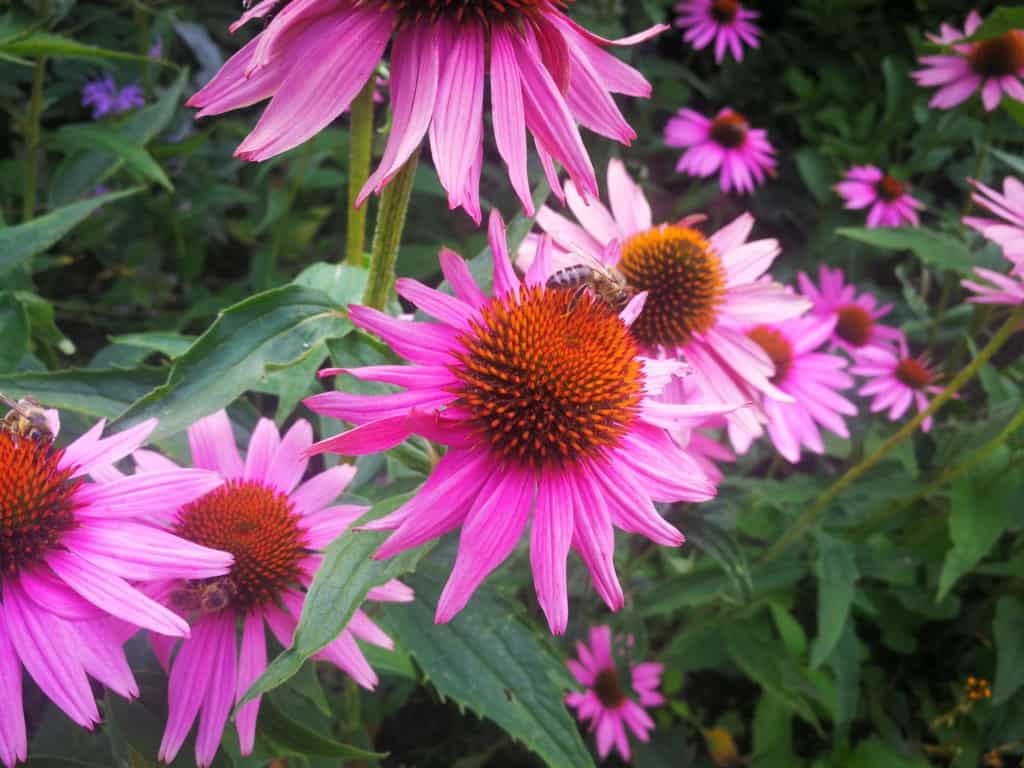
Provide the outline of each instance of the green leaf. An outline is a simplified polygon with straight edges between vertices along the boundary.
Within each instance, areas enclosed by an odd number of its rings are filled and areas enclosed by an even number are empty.
[[[136,194],[142,188],[133,188],[126,190],[102,195],[68,205],[19,225],[0,228],[0,274],[18,266],[35,255],[44,251],[56,243],[87,217],[99,208],[120,199]]]
[[[181,431],[196,420],[229,404],[240,395],[261,382],[269,370],[297,364],[306,359],[318,341],[328,338],[339,338],[351,331],[351,324],[336,305],[322,292],[294,285],[287,285],[251,297],[223,311],[207,331],[183,354],[175,360],[166,383],[135,403],[121,418],[121,426],[127,426],[154,417],[161,419],[153,440]]]
[[[983,22],[973,34],[967,40],[973,42],[997,37],[1012,30],[1024,28],[1024,6],[998,7],[985,18]]]
[[[992,147],[989,152],[995,157],[1000,160],[1013,170],[1019,174],[1024,175],[1024,158]],[[1020,104],[1018,101],[1013,103]]]
[[[755,708],[752,729],[753,764],[760,768],[789,768],[798,764],[792,742],[792,711],[770,693],[765,692],[761,695]]]
[[[87,124],[69,124],[61,127],[54,136],[58,144],[71,149],[101,149],[109,151],[123,161],[126,166],[146,179],[156,182],[169,191],[173,189],[173,185],[161,167],[143,147],[126,139],[111,131],[106,126]]]
[[[16,368],[28,350],[30,331],[30,327],[28,313],[23,305],[12,292],[2,292],[0,296],[0,371],[10,371]]]
[[[28,759],[23,768],[100,768],[96,763],[86,762],[66,757],[39,755],[31,755]]]
[[[854,553],[851,545],[827,534],[821,532],[817,537],[817,557],[816,568],[818,596],[818,633],[811,645],[811,667],[818,667],[829,657],[839,640],[848,617],[855,591],[858,574]]]
[[[45,56],[68,59],[137,61],[158,64],[169,67],[177,67],[169,61],[152,59],[146,55],[112,50],[86,44],[55,34],[36,31],[0,42],[0,55],[31,59]]]
[[[440,695],[491,720],[536,753],[551,766],[593,766],[593,762],[563,701],[565,689],[573,685],[565,664],[541,638],[540,632],[521,621],[522,606],[510,602],[481,587],[463,611],[447,624],[433,625],[437,597],[443,586],[446,569],[426,561],[408,581],[416,589],[416,599],[412,604],[389,606],[382,622],[409,652]]]
[[[359,303],[365,291],[368,273],[365,268],[344,264],[332,264],[320,262],[307,267],[293,280],[295,284],[321,290],[340,306],[346,306],[351,303]]]
[[[183,335],[173,332],[163,332],[155,331],[145,333],[125,334],[108,337],[112,343],[149,350],[163,354],[172,359],[182,355],[195,341],[195,337]]]
[[[887,745],[880,739],[875,736],[858,744],[856,750],[840,763],[841,768],[929,768],[930,762],[922,757],[905,757],[895,749]]]
[[[363,602],[370,589],[397,577],[413,568],[430,547],[422,547],[384,561],[371,560],[371,556],[389,534],[383,532],[359,532],[342,535],[330,545],[307,593],[301,618],[295,632],[292,645],[271,662],[265,671],[254,683],[239,704],[278,687],[296,674],[306,660],[334,640],[349,622],[353,613]],[[409,497],[403,496],[380,502],[361,522],[380,517],[401,505]]]
[[[830,656],[828,662],[835,679],[835,698],[833,718],[835,722],[837,738],[844,734],[845,730],[853,721],[857,714],[860,696],[861,668],[861,646],[856,634],[854,620],[851,615],[847,620],[834,651]]]
[[[1024,602],[1014,597],[1004,596],[997,603],[993,628],[997,655],[997,664],[992,704],[998,706],[1010,699],[1024,683],[1024,608]]]
[[[34,372],[0,375],[0,391],[14,398],[30,396],[47,406],[78,413],[93,418],[114,418],[124,411],[126,407],[162,382],[166,375],[166,370],[158,368],[143,367],[135,369],[68,369],[52,372]]]
[[[970,274],[975,261],[965,244],[960,240],[949,235],[925,228],[841,228],[836,230],[836,234],[863,243],[887,250],[910,250],[923,263],[938,269],[951,270],[966,276]]]
[[[278,757],[318,757],[365,760],[374,760],[385,757],[387,753],[375,753],[336,741],[320,734],[289,718],[278,709],[270,698],[266,698],[261,702],[258,726],[259,737],[271,745],[271,752]]]

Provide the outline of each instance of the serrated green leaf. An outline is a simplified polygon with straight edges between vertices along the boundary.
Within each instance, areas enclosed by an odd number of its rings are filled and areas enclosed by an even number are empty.
[[[30,327],[28,313],[23,305],[12,292],[2,292],[0,296],[0,372],[10,371],[16,368],[28,350]]]
[[[925,228],[906,227],[904,228],[841,228],[836,230],[836,234],[863,243],[887,250],[910,250],[923,263],[938,269],[954,271],[965,276],[970,275],[975,262],[965,244],[960,240],[949,235]]]
[[[278,757],[320,757],[362,760],[374,760],[386,757],[386,753],[375,753],[336,741],[320,734],[289,718],[278,709],[269,697],[261,702],[258,726],[258,735],[273,747],[272,752]]]
[[[166,369],[143,367],[134,369],[68,369],[51,372],[35,372],[0,375],[0,391],[14,398],[30,396],[47,406],[78,413],[88,417],[113,419],[120,414],[133,402],[164,381]]]
[[[59,145],[74,150],[82,149],[86,150],[97,149],[109,151],[123,161],[124,165],[144,178],[155,182],[168,190],[173,190],[173,185],[161,167],[143,147],[120,136],[104,126],[88,124],[69,124],[61,127],[55,134],[55,140]]]
[[[413,604],[389,606],[382,622],[409,652],[440,695],[494,722],[553,766],[593,766],[593,762],[563,701],[565,689],[572,684],[564,663],[541,638],[539,631],[526,625],[519,617],[523,610],[484,588],[478,589],[464,610],[447,624],[433,625],[436,601],[444,582],[446,569],[426,561],[408,581],[417,591]]]
[[[817,551],[816,572],[818,584],[818,633],[811,645],[811,667],[818,667],[829,657],[839,640],[849,615],[858,576],[856,561],[851,545],[825,533],[817,535]]]
[[[992,704],[998,706],[1009,700],[1024,684],[1024,606],[1024,602],[1014,597],[1004,596],[997,603],[993,628],[997,657],[997,664]]]
[[[295,632],[292,645],[271,662],[265,671],[254,683],[239,704],[274,689],[295,675],[307,659],[335,639],[349,622],[354,611],[361,605],[370,589],[397,577],[412,569],[430,548],[426,546],[383,561],[371,560],[371,556],[389,534],[381,532],[359,532],[344,535],[335,540],[326,551],[323,563],[317,571],[306,597],[301,618]],[[379,503],[361,522],[380,517],[401,505],[409,496],[402,496]]]
[[[68,205],[19,225],[0,228],[0,274],[18,266],[35,255],[44,251],[56,243],[87,217],[102,206],[135,194],[142,188],[133,188],[126,190],[102,195]]]
[[[339,307],[322,292],[295,285],[287,285],[251,297],[223,311],[207,331],[184,353],[175,360],[165,383],[134,404],[120,419],[122,428],[156,416],[160,421],[153,440],[176,433],[200,418],[230,404],[237,397],[263,380],[269,369],[295,365],[306,359],[318,341],[345,336],[353,327]]]

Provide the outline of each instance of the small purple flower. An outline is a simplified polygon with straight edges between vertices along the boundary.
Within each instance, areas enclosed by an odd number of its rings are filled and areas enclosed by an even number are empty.
[[[82,90],[82,105],[92,109],[92,119],[98,120],[108,115],[119,114],[144,106],[145,102],[141,88],[137,85],[128,85],[123,88],[119,89],[112,75],[107,74],[103,78],[86,83]]]

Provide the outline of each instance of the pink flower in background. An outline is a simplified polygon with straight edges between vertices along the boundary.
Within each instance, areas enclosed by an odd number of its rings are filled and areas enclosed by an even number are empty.
[[[411,364],[324,371],[400,386],[404,391],[377,396],[330,391],[304,401],[312,411],[359,425],[354,429],[315,445],[314,450],[360,456],[394,447],[415,433],[449,447],[413,500],[364,528],[395,531],[374,556],[388,558],[462,527],[455,565],[438,603],[435,621],[446,623],[465,606],[480,583],[512,553],[530,521],[530,556],[537,596],[553,633],[563,633],[569,620],[565,562],[571,548],[579,553],[601,597],[613,611],[625,601],[614,566],[614,528],[644,535],[660,545],[679,546],[684,536],[661,517],[652,502],[705,501],[717,490],[694,459],[670,439],[665,427],[692,427],[728,409],[720,406],[664,404],[654,399],[681,368],[677,362],[642,358],[627,324],[635,318],[644,297],[636,297],[621,313],[587,293],[547,287],[552,255],[546,242],[522,282],[510,264],[502,219],[492,212],[489,237],[494,259],[493,295],[483,293],[458,255],[442,249],[441,270],[456,293],[453,297],[406,278],[396,281],[398,294],[440,322],[410,322],[361,306],[349,307],[355,325],[379,336]]]
[[[676,170],[694,176],[704,178],[720,172],[720,185],[723,192],[734,190],[740,193],[748,193],[764,182],[766,175],[774,175],[776,166],[775,151],[763,129],[752,129],[744,116],[725,107],[712,120],[690,109],[682,109],[666,124],[665,141],[669,147],[687,148],[677,163]]]
[[[393,123],[383,157],[361,192],[359,204],[390,181],[428,134],[438,178],[447,191],[450,208],[462,207],[480,222],[479,183],[483,153],[485,81],[490,78],[491,108],[497,148],[525,210],[533,215],[527,167],[527,134],[531,135],[546,175],[557,186],[556,160],[580,188],[597,195],[593,167],[579,132],[579,125],[628,145],[636,135],[613,101],[611,93],[648,97],[651,85],[636,71],[603,49],[611,45],[635,45],[668,28],[662,24],[618,41],[605,40],[582,28],[561,11],[557,0],[526,0],[514,3],[439,3],[426,7],[376,0],[298,0],[282,7],[255,39],[241,49],[188,104],[200,108],[200,118],[272,99],[256,126],[235,152],[244,159],[260,162],[309,140],[343,112],[373,72],[392,39],[390,81]],[[280,2],[265,0],[244,14],[232,29],[275,10]]]
[[[927,408],[930,394],[936,394],[942,391],[942,387],[935,384],[939,377],[927,358],[910,356],[905,341],[900,340],[896,346],[879,346],[862,348],[855,355],[855,364],[849,372],[870,379],[857,393],[863,396],[874,396],[870,408],[871,412],[888,411],[889,419],[895,421],[900,420],[913,404],[919,412]],[[923,431],[929,431],[933,420],[929,416],[922,424]]]
[[[562,252],[555,255],[555,267],[580,261],[581,256],[619,270],[634,290],[648,293],[646,301],[631,330],[646,355],[682,358],[693,368],[692,378],[704,400],[735,406],[748,401],[750,389],[787,402],[791,397],[770,383],[775,370],[769,357],[744,332],[753,323],[777,323],[805,312],[811,303],[764,276],[781,250],[776,239],[747,241],[754,225],[754,218],[746,213],[708,237],[692,225],[703,217],[689,217],[677,223],[653,226],[651,210],[641,188],[630,178],[621,161],[613,160],[608,165],[608,188],[611,210],[595,199],[586,205],[570,181],[565,187],[568,204],[578,224],[544,206],[538,213],[537,222],[553,239]],[[731,431],[740,428],[756,436],[762,432],[754,408],[737,408],[726,417]],[[530,265],[537,239],[530,239],[522,253],[520,267]],[[675,402],[683,402],[676,384],[670,384],[665,393]]]
[[[982,20],[977,11],[972,11],[967,18],[963,34],[959,33],[952,27],[943,24],[940,36],[929,36],[933,43],[950,47],[950,53],[920,56],[921,69],[911,73],[918,84],[924,87],[939,87],[929,103],[933,108],[950,109],[965,101],[975,92],[980,90],[985,109],[990,112],[997,107],[1004,95],[1018,101],[1024,101],[1024,85],[1020,82],[1024,74],[1024,30],[1012,30],[996,37],[972,43],[958,42],[969,37],[980,27]]]
[[[989,304],[998,304],[1014,306],[1024,303],[1024,278],[1016,275],[1005,275],[985,268],[975,267],[973,271],[983,283],[976,280],[962,280],[961,285],[977,294],[967,300],[972,303]]]
[[[566,704],[577,710],[577,717],[583,723],[589,722],[592,730],[596,732],[598,752],[603,760],[614,746],[627,763],[631,758],[627,727],[640,742],[647,742],[655,724],[645,709],[664,705],[665,699],[658,691],[664,666],[656,661],[629,665],[625,658],[620,658],[621,668],[617,666],[613,657],[610,628],[605,626],[591,628],[589,648],[584,642],[577,642],[578,661],[570,658],[567,663],[574,677],[585,690],[567,694]]]
[[[865,292],[858,295],[856,285],[846,283],[842,269],[821,265],[819,269],[819,282],[818,286],[803,272],[798,273],[798,281],[801,293],[813,302],[812,313],[836,320],[832,336],[832,342],[851,354],[866,346],[885,346],[903,339],[903,334],[899,329],[880,324],[876,321],[887,315],[892,309],[891,305],[879,305],[873,295]]]
[[[854,166],[845,173],[844,180],[836,185],[836,191],[844,199],[846,208],[855,210],[869,208],[866,224],[868,228],[885,227],[899,227],[905,223],[915,226],[919,224],[917,210],[923,208],[923,204],[918,200],[909,194],[907,185],[874,166]]]
[[[674,26],[684,29],[684,40],[692,44],[695,49],[700,50],[715,42],[715,63],[721,63],[728,48],[736,61],[742,61],[744,44],[752,48],[758,48],[760,29],[752,21],[759,16],[758,12],[747,9],[739,0],[684,0],[673,7],[679,15]]]
[[[977,217],[964,217],[963,222],[977,230],[988,239],[1000,245],[1006,258],[1013,263],[1012,273],[1024,275],[1024,184],[1014,177],[1005,177],[1002,194],[978,181],[970,180],[976,189],[973,195],[973,201],[998,216],[1001,220]]]
[[[774,384],[794,399],[788,403],[763,397],[761,404],[766,418],[766,426],[770,439],[782,456],[792,463],[798,462],[803,448],[821,455],[825,447],[819,429],[819,425],[843,438],[850,437],[843,418],[857,414],[856,406],[837,393],[854,385],[853,379],[843,371],[847,361],[841,357],[817,351],[831,336],[837,319],[807,315],[774,325],[757,325],[748,330],[748,336],[764,349],[775,365]]]
[[[138,690],[121,645],[139,627],[174,636],[188,636],[187,623],[136,588],[134,584],[191,573],[210,578],[225,573],[233,561],[229,554],[199,546],[148,525],[151,519],[216,488],[222,480],[212,471],[174,469],[126,478],[110,466],[141,446],[157,424],[152,420],[103,439],[103,421],[61,450],[52,444],[59,427],[57,411],[45,411],[45,424],[30,434],[0,426],[0,691],[0,761],[9,767],[26,758],[27,744],[22,699],[22,667],[48,698],[78,724],[91,730],[100,720],[89,676],[127,699],[138,695]]]
[[[230,711],[267,667],[265,623],[283,647],[289,647],[304,603],[305,592],[323,559],[322,551],[368,509],[364,506],[333,504],[356,472],[353,465],[339,465],[301,482],[309,464],[306,452],[312,444],[312,427],[301,419],[282,437],[271,420],[261,419],[254,431],[244,461],[239,454],[226,412],[220,411],[193,424],[187,431],[194,463],[221,478],[225,484],[202,497],[161,514],[158,520],[184,539],[231,552],[235,559],[230,571],[214,579],[199,571],[179,574],[153,588],[173,608],[191,617],[192,633],[170,662],[175,640],[152,636],[154,650],[169,674],[169,712],[159,756],[165,763],[173,761],[198,715],[196,761],[206,767],[214,760]],[[393,642],[358,608],[343,633],[312,658],[331,662],[351,676],[360,686],[372,690],[378,679],[356,643],[356,638],[390,650]],[[242,755],[252,752],[260,699],[256,698],[239,709],[236,720]],[[178,471],[170,460],[142,450],[134,455],[142,474]],[[411,601],[412,591],[396,580],[370,591],[370,600]],[[235,638],[241,625],[240,644]]]

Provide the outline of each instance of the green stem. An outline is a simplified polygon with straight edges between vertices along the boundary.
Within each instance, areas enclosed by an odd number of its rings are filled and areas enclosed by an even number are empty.
[[[28,221],[34,217],[36,201],[40,139],[40,123],[43,87],[46,65],[46,57],[41,57],[35,61],[33,76],[29,112],[25,132],[26,150],[23,193],[23,221]]]
[[[355,205],[357,196],[368,178],[371,162],[374,108],[373,99],[376,76],[371,76],[351,105],[350,121],[349,168],[346,243],[346,263],[360,267],[363,263],[367,209],[367,203],[357,209]]]
[[[1024,304],[1015,309],[989,342],[977,355],[970,364],[952,379],[942,392],[933,399],[926,409],[920,412],[871,454],[852,467],[819,496],[813,503],[761,558],[762,562],[774,559],[799,539],[813,524],[817,518],[842,491],[863,475],[914,432],[924,420],[936,412],[976,375],[981,368],[1005,343],[1024,320]]]
[[[367,285],[362,303],[370,308],[383,309],[395,281],[395,265],[403,231],[419,154],[418,148],[384,189],[378,210]]]

